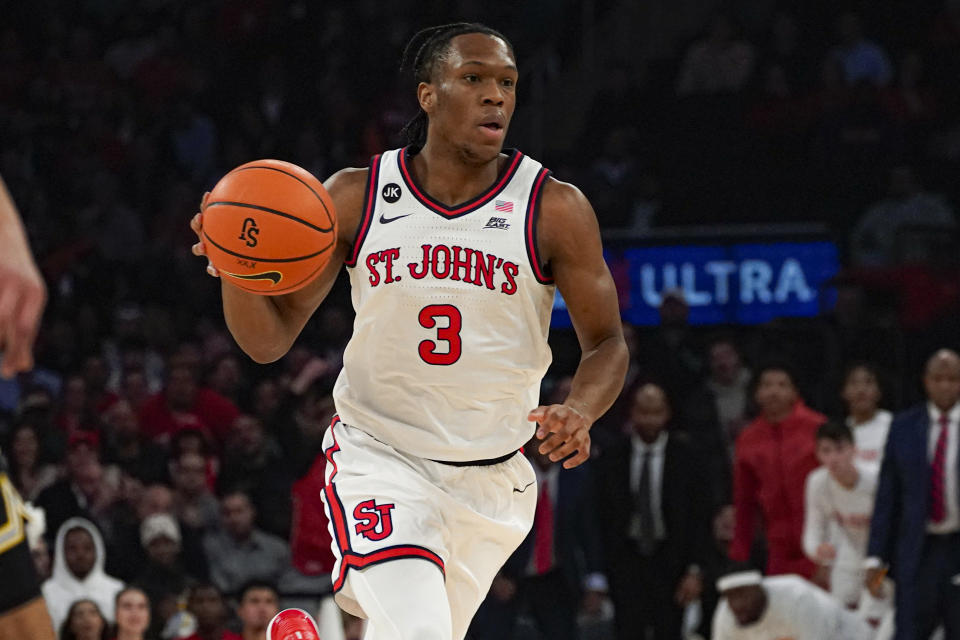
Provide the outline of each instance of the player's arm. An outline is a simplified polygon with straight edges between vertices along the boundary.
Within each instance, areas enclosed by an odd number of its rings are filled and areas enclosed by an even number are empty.
[[[537,437],[545,440],[539,448],[555,462],[575,453],[563,466],[570,469],[587,460],[590,454],[589,428],[612,405],[622,388],[628,364],[628,352],[623,336],[615,285],[603,257],[599,228],[594,211],[584,195],[574,186],[551,179],[545,184],[537,232],[538,245],[543,259],[549,266],[557,286],[565,301],[581,348],[581,359],[573,379],[570,393],[562,405],[540,406],[529,414],[529,419],[539,422]]]
[[[4,183],[0,178],[0,353],[3,357],[0,376],[8,378],[21,371],[29,370],[33,365],[32,348],[46,300],[46,289],[29,248],[25,232],[16,208]]]
[[[222,299],[225,321],[240,348],[258,363],[273,362],[286,354],[313,313],[329,292],[337,278],[344,260],[353,243],[362,208],[367,169],[343,169],[327,179],[324,185],[333,200],[338,227],[338,237],[329,263],[311,283],[295,292],[278,296],[258,295],[233,286],[226,279],[222,280]],[[195,255],[206,255],[202,238],[202,212],[194,216],[191,226],[201,240],[192,247]],[[212,276],[219,276],[213,264],[208,264],[207,271]],[[206,194],[201,208],[205,206]]]
[[[829,546],[827,537],[829,517],[820,498],[823,487],[816,481],[820,474],[812,473],[807,476],[805,487],[804,527],[802,537],[802,545],[804,552],[810,560],[820,565],[826,564],[832,559],[823,545]]]

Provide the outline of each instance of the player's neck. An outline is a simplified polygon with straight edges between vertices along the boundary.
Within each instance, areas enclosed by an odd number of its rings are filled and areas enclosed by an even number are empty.
[[[492,186],[496,179],[500,168],[500,155],[487,162],[472,162],[462,150],[441,142],[432,144],[429,138],[427,143],[412,159],[411,165],[417,181],[430,196],[446,205],[451,206],[467,201],[479,195]]]
[[[254,629],[244,628],[241,634],[244,640],[266,640],[266,629]]]

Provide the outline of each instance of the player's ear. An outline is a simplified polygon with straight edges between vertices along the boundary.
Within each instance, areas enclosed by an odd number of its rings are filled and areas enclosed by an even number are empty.
[[[430,114],[436,103],[436,94],[434,85],[424,82],[420,82],[417,88],[417,95],[420,106],[427,114]]]

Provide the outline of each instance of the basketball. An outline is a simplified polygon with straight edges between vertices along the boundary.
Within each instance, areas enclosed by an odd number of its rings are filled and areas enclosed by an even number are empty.
[[[207,198],[202,217],[202,227],[207,255],[222,277],[241,289],[264,295],[290,294],[308,284],[329,262],[337,238],[337,223],[332,200],[320,181],[301,167],[279,160],[265,159],[247,163],[229,172],[215,186]]]

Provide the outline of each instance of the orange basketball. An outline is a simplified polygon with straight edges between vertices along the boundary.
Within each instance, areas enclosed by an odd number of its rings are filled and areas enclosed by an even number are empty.
[[[207,255],[222,277],[241,289],[264,295],[286,294],[305,286],[328,264],[336,242],[337,222],[332,200],[320,181],[301,167],[283,161],[267,159],[247,163],[226,174],[209,194],[201,217]]]

